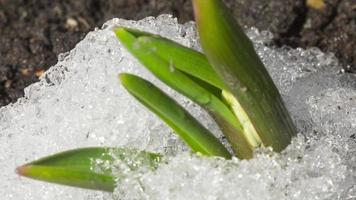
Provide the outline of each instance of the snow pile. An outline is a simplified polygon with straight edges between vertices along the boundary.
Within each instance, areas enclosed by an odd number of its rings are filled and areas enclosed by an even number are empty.
[[[137,22],[118,19],[114,19],[106,23],[103,28],[92,32],[70,52],[60,56],[59,62],[42,77],[40,82],[32,85],[26,89],[25,96],[16,103],[0,109],[0,184],[0,194],[3,199],[74,199],[78,200],[119,199],[272,199],[320,200],[325,199],[356,199],[356,83],[354,75],[341,73],[337,62],[332,55],[325,54],[316,49],[303,50],[299,49],[277,48],[269,46],[271,35],[267,32],[259,32],[254,29],[249,29],[248,34],[254,42],[257,50],[280,90],[301,133],[282,154],[275,154],[265,149],[256,153],[256,158],[248,161],[212,159],[188,154],[185,145],[158,119],[139,104],[120,86],[117,76],[120,72],[134,73],[152,81],[173,96],[215,133],[220,134],[217,127],[205,112],[197,106],[165,86],[154,78],[125,51],[111,31],[112,27],[120,25],[138,28],[142,30],[160,34],[190,47],[200,49],[193,22],[181,25],[169,15],[163,15],[155,19],[150,17]],[[14,172],[15,167],[30,161],[56,152],[85,146],[116,146],[136,148],[154,151],[169,155],[166,162],[162,163],[156,171],[141,172],[140,176],[132,176],[119,182],[114,194],[104,193],[48,184],[18,177]]]

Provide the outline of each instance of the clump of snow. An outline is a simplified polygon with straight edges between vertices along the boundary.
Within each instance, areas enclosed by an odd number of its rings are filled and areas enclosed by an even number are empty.
[[[210,129],[219,135],[219,130],[210,117],[197,106],[165,86],[157,80],[149,73],[122,47],[112,31],[115,26],[126,26],[160,34],[192,48],[200,49],[193,23],[178,24],[177,20],[166,14],[157,18],[149,17],[138,22],[119,19],[114,19],[106,23],[102,29],[91,32],[70,52],[59,56],[59,62],[48,70],[39,82],[26,88],[24,97],[16,103],[0,109],[0,195],[2,199],[35,199],[74,199],[78,200],[121,199],[272,199],[318,200],[335,199],[350,200],[356,198],[356,80],[354,75],[341,73],[337,60],[331,55],[323,53],[314,48],[305,50],[301,49],[277,48],[270,45],[271,34],[267,32],[260,32],[252,28],[247,31],[264,63],[270,72],[285,101],[296,124],[301,133],[282,154],[275,154],[267,149],[256,152],[256,157],[250,161],[213,159],[189,154],[185,146],[161,121],[133,99],[120,85],[117,76],[121,72],[135,73],[155,83],[173,96]],[[168,156],[165,161],[154,171],[147,170],[118,181],[118,186],[113,194],[78,189],[35,181],[17,176],[14,172],[15,167],[30,161],[56,152],[85,146],[115,146],[135,148],[158,152]]]

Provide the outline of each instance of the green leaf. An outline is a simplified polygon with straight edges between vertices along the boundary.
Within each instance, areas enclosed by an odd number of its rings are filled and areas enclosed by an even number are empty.
[[[65,185],[89,189],[101,190],[111,192],[113,192],[115,185],[115,178],[110,167],[106,166],[102,166],[98,163],[103,163],[110,166],[114,162],[123,161],[132,171],[141,167],[156,168],[162,157],[158,154],[130,149],[116,148],[92,147],[93,148],[84,148],[67,151],[37,160],[17,168],[17,174],[34,179]]]
[[[253,127],[258,135],[264,146],[272,146],[275,151],[281,151],[290,143],[291,139],[296,133],[294,126],[286,108],[277,89],[263,64],[254,50],[252,43],[231,15],[225,5],[219,0],[193,0],[195,15],[201,42],[205,53],[210,63],[229,89],[226,96],[231,108],[235,109],[235,114],[242,113],[242,116],[247,116],[246,127]],[[237,115],[240,121],[244,120]],[[229,94],[235,99],[234,101]]]
[[[183,94],[202,105],[211,105],[211,102],[216,99],[220,102],[217,98],[179,70],[176,69],[176,65],[167,61],[156,55],[155,51],[152,51],[146,41],[146,40],[150,40],[146,37],[141,37],[137,38],[135,37],[124,29],[120,29],[116,31],[116,32],[119,39],[132,54],[151,72],[158,78],[165,83],[174,89]],[[219,109],[215,109],[218,111]]]
[[[137,31],[132,34],[122,27],[116,30],[117,36],[125,46],[140,62],[158,78],[169,86],[197,103],[205,109],[215,118],[220,120],[226,126],[230,126],[229,130],[222,127],[224,133],[231,145],[236,155],[240,158],[248,158],[252,157],[252,147],[243,133],[239,122],[235,116],[228,107],[217,95],[221,96],[221,90],[217,93],[218,88],[212,89],[213,85],[209,88],[210,84],[197,78],[193,78],[194,73],[200,74],[198,70],[193,73],[190,73],[195,70],[188,70],[188,68],[195,68],[191,63],[178,61],[183,59],[183,57],[176,57],[176,54],[172,54],[169,58],[167,53],[162,59],[161,55],[165,53],[156,54],[164,51],[164,46],[156,44],[152,46],[152,39],[147,36],[143,36],[136,38]],[[199,55],[194,53],[188,56],[189,51],[176,50],[172,50],[179,45],[171,45],[174,43],[169,43],[170,52],[180,52],[186,55],[185,61],[191,58],[194,60]],[[205,57],[200,57],[203,64],[202,65],[204,69],[212,69]],[[183,68],[189,75],[181,71],[179,70]],[[163,39],[156,43],[162,44]],[[187,67],[182,67],[179,65],[184,65]],[[171,62],[166,59],[170,58]]]
[[[146,43],[146,47],[150,47],[155,53],[155,54],[174,65],[179,70],[191,75],[208,83],[222,90],[228,89],[220,78],[211,66],[208,61],[206,57],[201,53],[192,49],[183,46],[179,44],[166,39],[150,37],[146,37],[143,41]]]
[[[129,74],[120,74],[120,79],[123,85],[133,96],[150,110],[158,116],[176,132],[191,148],[194,152],[198,152],[204,155],[213,156],[218,156],[226,158],[231,158],[230,154],[227,150],[213,134],[203,126],[183,108],[175,101],[151,83],[137,76]]]
[[[139,31],[134,29],[120,27],[115,30],[117,36],[123,43],[126,47],[130,47],[134,44],[137,49],[133,49],[137,51],[143,48],[142,45],[148,50],[167,62],[173,66],[177,69],[188,74],[204,81],[222,90],[227,89],[224,82],[220,78],[209,63],[205,55],[197,51],[184,46],[171,40],[161,37],[161,36]],[[136,38],[135,43],[129,43],[124,39],[129,36]],[[132,52],[131,48],[128,49]]]

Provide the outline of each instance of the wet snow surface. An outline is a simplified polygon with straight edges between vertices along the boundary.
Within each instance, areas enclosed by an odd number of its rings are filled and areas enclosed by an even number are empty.
[[[331,55],[325,54],[316,49],[298,49],[278,48],[268,45],[271,39],[271,34],[248,28],[248,33],[277,85],[301,133],[282,154],[273,154],[267,149],[256,152],[256,158],[249,161],[212,159],[189,154],[184,144],[158,119],[137,102],[121,87],[117,77],[119,72],[132,72],[150,80],[178,99],[181,103],[215,133],[220,134],[216,126],[204,111],[195,105],[166,87],[152,76],[123,49],[111,30],[115,26],[122,25],[160,34],[190,47],[199,49],[193,22],[182,26],[169,16],[164,15],[156,19],[150,17],[138,22],[114,19],[106,23],[103,29],[93,31],[69,53],[60,55],[60,61],[43,76],[40,82],[32,85],[25,90],[26,95],[16,103],[0,109],[0,199],[30,200],[61,199],[89,200],[100,199],[202,199],[207,200],[238,199],[242,200],[253,199],[275,200],[284,199],[306,200],[337,199],[356,199],[356,80],[354,75],[341,73],[336,59]],[[169,155],[156,171],[146,171],[131,175],[119,182],[114,195],[39,182],[20,177],[14,173],[15,167],[30,161],[56,152],[84,146],[116,146],[136,148],[159,152]]]

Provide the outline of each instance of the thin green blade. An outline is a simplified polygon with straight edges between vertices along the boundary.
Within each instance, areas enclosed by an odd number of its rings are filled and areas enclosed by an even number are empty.
[[[213,156],[218,156],[226,158],[231,158],[230,154],[227,150],[213,134],[203,126],[183,108],[175,101],[151,83],[137,76],[129,74],[120,74],[120,79],[122,84],[133,96],[150,110],[158,116],[178,134],[194,152],[198,152],[204,155]]]
[[[154,50],[156,55],[172,63],[179,70],[191,75],[204,81],[222,90],[227,89],[224,82],[220,78],[211,66],[208,61],[204,54],[194,50],[168,40],[159,38],[148,38],[144,41],[146,41],[146,47],[150,47]]]
[[[161,158],[159,154],[152,153],[130,149],[93,147],[91,148],[84,148],[67,151],[50,156],[41,159],[27,164],[17,168],[17,174],[30,178],[43,181],[88,189],[100,190],[104,191],[113,192],[115,185],[115,179],[110,168],[101,168],[94,162],[97,161],[108,164],[119,160],[125,162],[132,169],[145,166],[153,169],[157,166]]]
[[[264,146],[272,146],[275,151],[281,151],[290,143],[291,139],[296,133],[294,126],[286,108],[277,89],[267,71],[255,51],[252,43],[230,14],[225,5],[219,0],[193,0],[195,15],[201,42],[205,53],[212,66],[229,88],[228,92],[232,94],[238,104],[237,106],[231,105],[234,108],[238,108],[235,113],[242,113],[248,117],[249,122],[255,130],[262,141]],[[236,103],[233,99],[230,103]]]
[[[133,29],[120,27],[116,29],[116,33],[119,39],[123,42],[123,36],[129,34],[134,37],[139,41],[141,41],[136,44],[136,48],[138,43],[142,44],[144,43],[145,48],[146,48],[162,59],[169,63],[173,66],[179,70],[204,81],[222,90],[227,89],[224,82],[220,78],[209,63],[205,55],[195,50],[191,49],[173,41],[163,37],[145,32],[143,32]],[[124,43],[126,47],[129,46],[128,43]]]
[[[178,65],[184,65],[182,61],[177,61],[178,64],[171,62],[171,63],[166,60],[168,57],[168,53],[165,58],[159,56],[165,53],[156,54],[159,48],[162,53],[165,46],[157,47],[161,45],[152,45],[152,39],[145,36],[137,38],[134,35],[122,28],[116,31],[117,36],[125,46],[140,62],[158,78],[169,86],[197,103],[209,112],[214,118],[218,118],[225,122],[223,124],[229,123],[229,127],[231,127],[228,132],[223,131],[231,145],[236,155],[240,158],[250,158],[252,155],[252,147],[242,133],[242,129],[238,120],[226,105],[220,98],[216,96],[217,91],[208,87],[209,83],[203,81],[205,85],[195,79],[177,69],[181,69]],[[209,64],[205,62],[204,66],[208,69],[211,68]],[[188,55],[186,59],[193,57],[198,54],[193,54],[189,57]],[[192,64],[187,64],[186,66],[193,68]],[[206,62],[205,58],[201,57],[201,61]],[[173,49],[173,45],[169,44],[170,48]],[[184,51],[184,54],[188,54],[188,51]],[[174,58],[174,60],[179,60],[178,58]],[[221,90],[218,94],[221,95]],[[226,129],[222,128],[222,130],[228,130]],[[162,44],[162,42],[158,42],[158,43]]]
[[[156,54],[155,48],[151,46],[151,38],[145,37],[146,36],[137,38],[133,35],[122,28],[121,28],[116,31],[117,36],[120,40],[131,53],[151,72],[158,78],[165,83],[174,89],[188,97],[201,105],[211,107],[212,110],[217,111],[224,110],[220,107],[213,108],[212,106],[224,106],[222,102],[214,95],[212,95],[210,91],[207,90],[207,87],[203,87],[184,73],[178,69],[176,63],[168,61]],[[221,105],[215,105],[215,102],[221,102]]]

